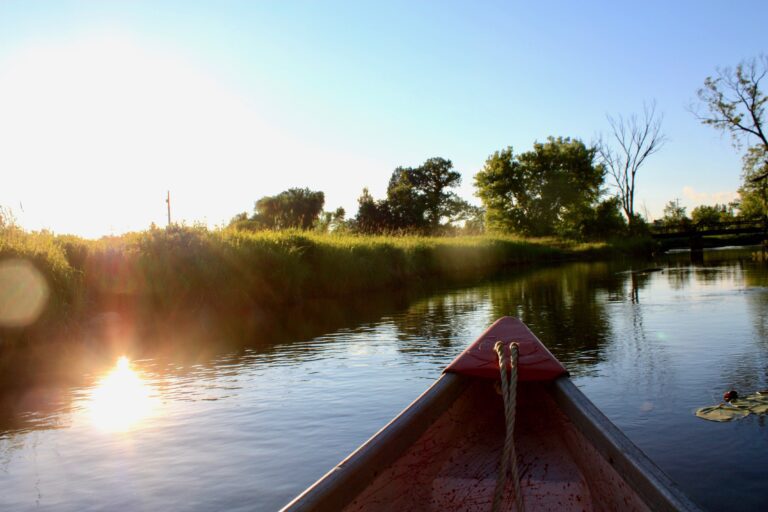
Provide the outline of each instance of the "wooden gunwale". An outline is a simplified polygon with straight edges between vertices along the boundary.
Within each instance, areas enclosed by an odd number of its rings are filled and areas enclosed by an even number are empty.
[[[554,381],[552,385],[552,395],[561,410],[595,449],[624,479],[652,511],[700,511],[701,509],[689,499],[675,483],[613,424],[573,383],[566,375]]]
[[[381,471],[398,459],[455,400],[459,397],[469,384],[469,378],[447,373],[442,375],[420,396],[398,415],[361,446],[281,510],[285,512],[312,511],[340,511],[368,486]]]
[[[473,378],[446,372],[434,384],[389,423],[340,463],[282,509],[284,512],[307,511],[337,511],[342,509],[358,496],[380,473],[397,460],[468,387]],[[566,375],[546,386],[560,409],[602,458],[610,464],[648,507],[655,511],[700,511],[699,507],[692,502],[667,475],[663,472],[613,424],[597,408],[571,381]]]

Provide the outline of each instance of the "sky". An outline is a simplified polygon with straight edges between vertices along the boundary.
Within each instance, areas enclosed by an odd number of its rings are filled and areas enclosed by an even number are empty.
[[[767,51],[768,1],[593,2],[587,1],[492,2],[237,1],[52,1],[0,0],[0,205],[11,209],[22,227],[95,237],[166,224],[166,193],[170,190],[173,221],[222,225],[239,212],[252,212],[255,200],[297,186],[325,192],[327,211],[342,206],[352,217],[363,187],[383,198],[391,172],[398,166],[416,166],[435,155],[450,159],[463,178],[458,194],[478,205],[472,180],[490,154],[508,146],[521,153],[549,136],[573,137],[590,144],[610,131],[606,117],[642,112],[644,102],[656,101],[668,142],[638,173],[636,209],[658,219],[666,202],[676,199],[690,211],[695,205],[731,201],[740,183],[741,153],[726,135],[700,123],[690,111],[706,76]]]

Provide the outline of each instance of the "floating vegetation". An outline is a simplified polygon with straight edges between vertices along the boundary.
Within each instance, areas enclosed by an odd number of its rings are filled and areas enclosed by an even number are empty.
[[[725,422],[745,417],[751,414],[762,415],[768,413],[768,390],[766,391],[759,391],[751,395],[739,398],[736,392],[730,391],[725,394],[725,402],[714,406],[710,406],[699,408],[695,413],[697,417],[710,421]]]

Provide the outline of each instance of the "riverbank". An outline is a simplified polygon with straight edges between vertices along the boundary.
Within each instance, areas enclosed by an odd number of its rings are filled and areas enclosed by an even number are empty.
[[[162,318],[203,308],[246,315],[251,311],[270,310],[312,299],[358,298],[376,291],[406,287],[435,279],[457,283],[489,276],[503,269],[515,266],[574,260],[591,260],[652,251],[652,243],[646,240],[592,243],[581,243],[552,239],[525,239],[508,236],[449,237],[382,237],[314,234],[307,232],[252,232],[228,229],[216,230],[194,227],[172,227],[93,240],[35,232],[24,232],[16,228],[6,229],[0,234],[0,260],[19,258],[31,262],[43,277],[49,292],[46,306],[35,322],[10,329],[14,332],[32,334],[37,329],[79,320],[82,315],[113,311],[143,318]]]
[[[507,236],[451,237],[382,237],[318,234],[303,232],[259,232],[179,226],[93,240],[6,228],[0,237],[0,281],[6,280],[0,301],[7,309],[30,303],[24,298],[33,296],[46,298],[35,313],[21,315],[27,322],[4,323],[0,329],[0,381],[4,386],[22,387],[77,374],[72,368],[88,369],[119,354],[148,355],[179,350],[200,355],[223,346],[269,337],[288,321],[301,323],[302,311],[332,311],[373,302],[379,297],[445,285],[471,284],[506,270],[567,261],[588,261],[649,253],[653,246],[648,240],[607,243],[581,243],[552,239],[524,239]],[[27,261],[40,276],[34,284],[16,279],[6,264]]]
[[[305,232],[261,232],[177,226],[94,240],[7,228],[0,237],[0,280],[6,295],[0,302],[8,307],[28,304],[27,296],[45,297],[45,301],[26,322],[4,323],[0,329],[0,381],[6,386],[24,386],[75,374],[71,367],[82,367],[85,373],[99,359],[127,353],[137,356],[182,350],[202,354],[227,344],[248,343],[265,336],[287,322],[300,322],[301,311],[332,310],[373,302],[376,297],[447,285],[471,284],[506,270],[567,261],[588,261],[649,253],[653,246],[649,241],[622,241],[611,243],[581,243],[552,239],[524,239],[507,236],[451,237],[382,237],[317,234]],[[29,262],[41,278],[31,284],[15,278],[5,265],[20,261]]]

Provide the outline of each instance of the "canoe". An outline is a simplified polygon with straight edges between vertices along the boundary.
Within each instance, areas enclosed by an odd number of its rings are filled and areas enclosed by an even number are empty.
[[[430,388],[364,444],[282,509],[286,511],[380,511],[439,510],[490,511],[506,432],[503,400],[499,393],[499,361],[493,347],[497,341],[518,343],[519,351],[514,442],[523,507],[526,511],[539,510],[628,510],[700,510],[646,455],[600,412],[570,380],[566,370],[526,326],[515,317],[500,318],[450,364]],[[516,510],[513,486],[507,483],[502,510]]]

